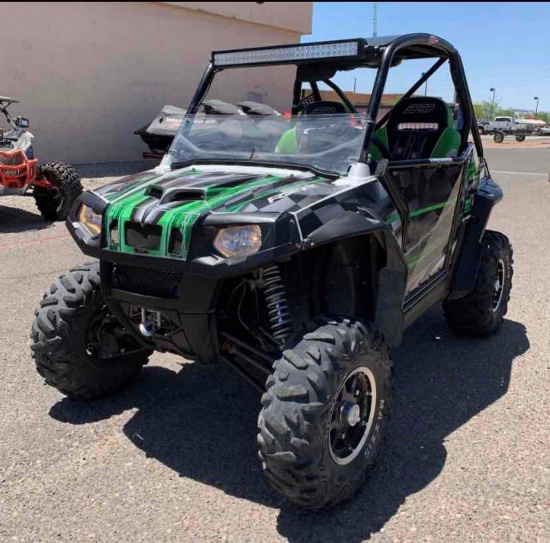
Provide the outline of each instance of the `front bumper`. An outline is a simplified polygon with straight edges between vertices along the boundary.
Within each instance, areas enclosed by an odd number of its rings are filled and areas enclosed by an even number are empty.
[[[132,252],[123,252],[107,248],[106,229],[93,236],[78,220],[78,212],[81,204],[85,204],[97,213],[104,214],[109,202],[92,193],[84,193],[75,203],[69,214],[66,225],[74,240],[85,254],[100,260],[101,288],[107,304],[115,315],[141,343],[157,350],[177,353],[188,358],[210,361],[219,359],[219,349],[217,337],[217,296],[223,279],[240,276],[280,258],[302,250],[300,234],[294,218],[290,214],[264,213],[212,213],[197,221],[192,232],[190,249],[187,258],[170,258]],[[212,242],[218,228],[232,226],[238,224],[259,224],[262,230],[263,246],[258,253],[244,257],[224,258],[215,254]],[[136,311],[159,312],[171,327],[168,334],[156,334],[151,338],[142,337],[135,317]]]
[[[9,151],[0,151],[0,195],[19,194],[23,194],[29,186],[33,183],[37,176],[38,168],[38,159],[28,159],[24,152],[19,149]]]
[[[102,255],[100,263],[101,287],[106,303],[121,322],[133,333],[137,340],[163,352],[173,352],[186,357],[206,361],[216,360],[218,356],[215,309],[218,280],[187,274],[173,266],[159,267],[158,259],[143,257],[127,262],[116,257],[121,255]],[[130,313],[137,309],[161,313],[164,319],[171,324],[169,333],[160,333],[148,340],[140,334],[137,323],[129,318]]]

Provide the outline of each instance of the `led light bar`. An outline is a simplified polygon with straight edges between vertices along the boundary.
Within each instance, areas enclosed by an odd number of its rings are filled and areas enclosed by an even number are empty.
[[[327,42],[298,45],[270,47],[255,49],[249,49],[214,52],[212,56],[214,66],[221,67],[247,65],[254,65],[309,62],[317,60],[334,59],[358,59],[362,54],[362,40],[356,39],[336,42]]]

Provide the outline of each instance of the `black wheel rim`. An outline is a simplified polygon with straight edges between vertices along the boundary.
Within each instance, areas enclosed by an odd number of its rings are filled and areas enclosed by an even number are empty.
[[[376,406],[376,389],[374,375],[368,367],[359,367],[352,371],[344,380],[340,388],[331,413],[331,420],[329,432],[329,448],[332,460],[339,465],[346,465],[353,461],[360,453],[364,447],[371,429],[374,418]]]
[[[500,307],[502,301],[504,288],[505,278],[505,265],[502,259],[498,261],[498,262],[494,285],[493,289],[492,308],[495,313]]]

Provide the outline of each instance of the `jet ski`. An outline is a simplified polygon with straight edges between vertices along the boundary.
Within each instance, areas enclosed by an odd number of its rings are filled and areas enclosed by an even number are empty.
[[[209,99],[202,102],[197,114],[206,116],[213,115],[220,116],[247,115],[252,118],[260,130],[270,135],[282,135],[288,128],[288,124],[284,116],[269,105],[251,101],[243,101],[236,106],[232,104],[215,99]],[[143,153],[144,158],[162,158],[169,148],[177,132],[186,113],[186,109],[171,105],[165,105],[154,119],[150,123],[135,131],[134,135],[139,135],[143,141],[149,148],[150,152]]]
[[[162,156],[169,148],[177,132],[186,113],[186,109],[171,105],[165,105],[154,119],[150,123],[135,131],[134,134],[140,136],[144,142],[150,149],[151,153],[144,153],[144,158],[157,158]],[[198,111],[197,115],[219,115],[217,116],[244,114],[240,109],[233,105],[216,99],[204,100]]]

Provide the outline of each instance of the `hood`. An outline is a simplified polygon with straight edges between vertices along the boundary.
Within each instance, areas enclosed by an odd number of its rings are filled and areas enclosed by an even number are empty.
[[[293,172],[289,170],[272,170],[261,168],[192,167],[166,173],[148,172],[127,178],[94,191],[110,203],[105,212],[104,221],[108,249],[126,252],[185,259],[189,250],[192,229],[198,219],[214,213],[275,213],[296,212],[338,192],[340,188],[327,179],[308,172]]]

